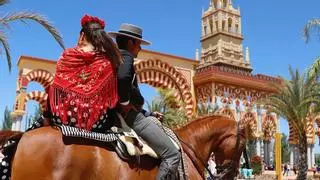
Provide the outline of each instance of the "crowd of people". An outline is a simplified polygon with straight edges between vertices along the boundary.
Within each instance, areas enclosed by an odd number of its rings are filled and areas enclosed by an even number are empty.
[[[283,170],[283,175],[289,176],[288,175],[290,174],[290,170],[291,170],[290,164],[286,163],[285,165],[284,163]]]
[[[292,171],[294,176],[295,175],[297,174],[297,167],[295,165],[291,167],[292,166],[288,163],[286,163],[282,165],[283,175],[284,176],[288,176],[292,175],[291,171]]]

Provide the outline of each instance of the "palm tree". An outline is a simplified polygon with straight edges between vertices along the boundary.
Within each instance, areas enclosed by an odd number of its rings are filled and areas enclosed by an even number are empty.
[[[153,99],[151,103],[151,105],[148,101],[147,103],[147,107],[150,112],[159,112],[163,113],[164,110],[163,109],[164,107],[163,100],[158,97],[157,97]]]
[[[11,112],[6,106],[4,113],[4,118],[2,122],[2,130],[11,130],[12,122]]]
[[[291,67],[289,69],[291,80],[286,80],[282,78],[282,84],[273,84],[278,93],[270,95],[269,97],[261,101],[265,104],[267,109],[278,114],[288,121],[288,123],[292,124],[297,131],[298,135],[299,163],[298,167],[299,171],[297,179],[306,179],[308,167],[307,166],[307,146],[306,125],[310,115],[319,112],[320,108],[320,101],[319,96],[320,88],[319,84],[314,79],[315,76],[310,76],[312,69],[305,74],[301,74],[298,70],[294,71]]]
[[[289,162],[290,158],[290,154],[288,140],[288,136],[286,134],[282,133],[281,140],[281,151],[282,159],[281,157],[282,163],[284,163]]]
[[[195,116],[207,116],[211,114],[215,114],[219,108],[217,105],[214,105],[210,103],[199,103],[197,106],[197,115]]]
[[[26,119],[25,125],[25,129],[27,129],[36,121],[41,117],[41,114],[43,114],[42,109],[40,104],[39,104],[33,108],[35,108],[34,114],[29,116],[27,114],[25,121]]]
[[[177,100],[174,94],[174,91],[169,89],[159,89],[161,88],[157,89],[159,96],[154,98],[151,103],[151,104],[147,103],[148,107],[148,110],[152,112],[156,111],[161,113],[165,116],[162,122],[163,124],[169,127],[177,127],[187,122],[187,118],[185,110],[182,108],[178,109],[178,107],[180,107],[184,104],[180,101],[177,101]]]
[[[307,43],[310,39],[310,33],[312,30],[316,30],[319,35],[320,33],[320,19],[315,19],[317,18],[309,20],[307,24],[305,26],[303,30],[303,35]]]
[[[247,142],[247,152],[250,160],[253,156],[257,155],[257,140],[255,139],[249,139]]]
[[[5,52],[8,66],[9,70],[10,73],[11,71],[11,65],[12,67],[11,60],[10,49],[8,41],[5,33],[3,30],[10,27],[9,24],[10,22],[17,21],[17,20],[25,23],[26,20],[29,20],[34,21],[38,23],[44,27],[55,39],[64,50],[64,46],[63,42],[62,37],[56,28],[49,22],[47,18],[42,15],[35,13],[23,11],[19,12],[16,12],[10,13],[2,17],[0,17],[0,42],[2,45]],[[0,0],[0,6],[2,6],[8,3],[10,1],[8,0]]]

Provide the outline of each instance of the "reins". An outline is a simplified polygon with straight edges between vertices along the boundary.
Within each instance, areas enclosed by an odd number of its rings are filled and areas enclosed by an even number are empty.
[[[219,179],[223,178],[226,174],[232,170],[233,166],[233,162],[236,156],[235,151],[239,149],[240,144],[240,140],[239,133],[240,133],[239,122],[237,122],[237,139],[235,148],[232,156],[231,161],[227,167],[226,167],[222,173],[217,176],[213,175],[212,173],[207,166],[207,163],[203,162],[203,160],[197,155],[195,150],[188,144],[186,143],[177,136],[177,137],[181,143],[185,145],[188,149],[192,151],[194,155],[201,164],[206,170],[209,174],[209,176],[213,179]],[[201,172],[201,169],[197,163],[196,160],[193,159],[191,153],[187,151],[185,151],[190,158],[192,162],[196,168],[200,175],[201,174],[202,176],[203,172]],[[222,166],[221,168],[223,168]]]
[[[196,157],[205,168],[208,172],[210,177],[213,179],[215,179],[214,175],[212,173],[208,168],[206,164],[208,163],[204,163],[200,157],[196,154],[194,149],[188,144],[186,143],[177,136],[177,137],[181,143],[185,145],[187,148],[191,150]],[[200,167],[198,167],[198,166],[194,159],[190,157],[192,157],[192,155],[187,151],[185,151],[190,158],[192,162],[196,168],[199,174],[204,174],[200,171]]]

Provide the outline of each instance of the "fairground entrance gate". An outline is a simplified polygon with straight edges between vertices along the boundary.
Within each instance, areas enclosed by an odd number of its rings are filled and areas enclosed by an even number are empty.
[[[202,46],[200,53],[197,50],[195,59],[190,59],[168,54],[146,50],[142,50],[136,61],[135,66],[140,83],[145,83],[155,87],[174,89],[176,98],[181,100],[186,104],[185,108],[189,118],[195,112],[197,104],[203,104],[218,107],[218,113],[226,115],[233,119],[242,123],[249,123],[250,127],[250,138],[256,140],[257,150],[257,154],[264,158],[265,163],[269,164],[273,163],[273,140],[278,118],[276,114],[264,110],[262,105],[255,103],[258,99],[266,96],[274,91],[270,86],[270,82],[279,82],[279,79],[261,74],[252,74],[252,68],[250,64],[249,49],[244,49],[242,44],[243,38],[241,30],[241,21],[240,10],[233,7],[231,0],[211,0],[208,9],[202,13],[202,34],[200,39]],[[44,109],[48,98],[47,89],[52,82],[55,71],[56,62],[40,58],[21,56],[18,63],[19,71],[19,75],[17,80],[16,99],[13,114],[14,120],[12,130],[21,130],[21,121],[26,111],[26,104],[30,99],[39,102]],[[314,163],[314,152],[315,132],[314,123],[320,124],[320,118],[310,120],[308,127],[308,164],[310,168]],[[289,141],[291,148],[290,162],[292,166],[296,160],[297,148],[294,146],[298,143],[296,133],[291,124],[289,124],[290,129],[289,136]],[[28,84],[33,81],[41,84],[45,91],[26,92]]]

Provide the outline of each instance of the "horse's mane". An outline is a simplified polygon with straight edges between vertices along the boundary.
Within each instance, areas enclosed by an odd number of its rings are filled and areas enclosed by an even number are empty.
[[[4,147],[2,146],[10,140],[19,141],[24,133],[19,131],[14,131],[6,130],[2,130],[4,131],[0,131],[0,147]]]
[[[197,117],[196,118],[191,120],[183,126],[179,128],[178,129],[189,126],[193,124],[197,123],[197,124],[202,122],[203,121],[207,120],[209,118],[214,121],[217,120],[221,119],[235,121],[231,119],[227,116],[219,114],[210,114],[208,115]]]
[[[186,124],[185,125],[178,128],[174,129],[175,132],[189,132],[186,134],[190,134],[192,136],[196,134],[209,133],[212,131],[208,131],[213,128],[218,120],[221,120],[226,123],[228,122],[229,125],[223,127],[233,128],[232,124],[237,122],[233,120],[227,117],[228,116],[214,114],[210,114],[210,115],[199,117],[198,117],[195,119],[190,121]],[[223,131],[223,129],[218,129],[218,131],[222,130]],[[226,130],[226,129],[224,130],[225,132]]]

